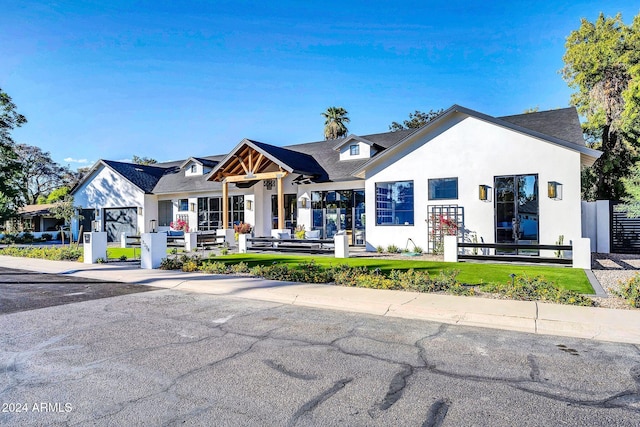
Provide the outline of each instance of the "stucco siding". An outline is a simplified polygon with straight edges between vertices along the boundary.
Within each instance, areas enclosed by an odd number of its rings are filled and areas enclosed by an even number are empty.
[[[578,152],[471,117],[458,115],[450,121],[423,133],[419,132],[384,162],[379,162],[367,171],[366,187],[367,239],[369,249],[379,245],[387,246],[392,243],[402,248],[406,246],[409,238],[424,249],[428,246],[427,205],[454,204],[464,207],[466,229],[477,233],[478,239],[488,243],[495,241],[494,211],[494,177],[505,175],[538,174],[539,225],[540,243],[552,244],[563,234],[566,242],[581,237],[580,186],[580,156]],[[411,179],[414,183],[414,225],[376,226],[375,182],[403,181]],[[428,179],[458,177],[458,200],[428,200]],[[562,184],[562,200],[550,199],[547,195],[547,181],[555,181]],[[488,185],[492,194],[489,202],[479,200],[478,191],[479,185]]]

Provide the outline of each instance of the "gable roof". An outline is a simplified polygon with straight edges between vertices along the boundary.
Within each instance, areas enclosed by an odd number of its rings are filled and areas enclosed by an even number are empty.
[[[194,162],[199,164],[205,167],[210,167],[212,168],[216,166],[218,162],[216,161],[205,158],[197,157],[190,157],[184,161],[180,166],[180,169],[182,169],[188,164],[191,162]]]
[[[512,122],[526,123],[531,126],[540,128],[545,126],[541,124],[538,115],[531,118],[524,118],[519,116],[507,116],[507,120],[500,118],[496,118],[455,104],[443,112],[428,123],[415,131],[415,133],[421,133],[443,122],[456,113],[460,113],[472,117],[534,137],[581,153],[581,159],[586,158],[592,162],[601,156],[602,152],[587,147],[583,139],[579,143],[575,137],[573,141],[568,141],[552,135],[542,133],[534,129],[527,128],[521,125]],[[372,164],[390,156],[402,146],[404,142],[408,140],[410,135],[408,135],[403,140],[369,160],[359,168],[353,171],[353,175],[361,177],[363,172]],[[571,115],[571,112],[556,110],[552,110],[539,113],[529,113],[532,114],[543,114],[548,118],[558,113],[566,118]],[[555,124],[546,126],[547,131],[553,131],[557,133],[561,133],[557,124],[563,121],[559,118],[551,121]],[[565,121],[564,126],[572,127],[577,125],[580,130],[579,121],[568,124]],[[575,136],[573,131],[564,132],[564,136]],[[570,108],[562,110],[572,110]]]
[[[237,158],[239,153],[249,147],[259,153],[272,162],[288,172],[314,177],[315,180],[324,181],[328,178],[324,170],[318,163],[314,157],[302,152],[291,150],[284,147],[280,147],[248,139],[244,139],[223,159],[217,164],[209,174],[207,178],[209,180],[215,179],[221,170],[230,165]]]
[[[577,111],[575,107],[569,107],[560,109],[507,116],[499,117],[499,119],[540,133],[558,138],[585,147],[585,143]]]
[[[100,159],[93,166],[85,175],[74,187],[70,192],[72,194],[86,182],[101,166],[109,168],[147,194],[151,194],[155,186],[165,173],[165,168],[157,165],[144,165]]]

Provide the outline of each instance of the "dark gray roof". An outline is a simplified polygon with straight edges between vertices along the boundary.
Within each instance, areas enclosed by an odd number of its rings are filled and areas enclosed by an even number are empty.
[[[101,160],[107,165],[146,193],[152,193],[154,188],[166,171],[166,169],[162,167],[147,165],[143,165],[106,160]]]
[[[575,107],[569,107],[560,109],[523,114],[499,117],[499,119],[534,131],[583,146],[585,146],[585,143],[577,111]]]
[[[294,173],[315,177],[314,181],[341,181],[354,179],[353,173],[373,159],[348,160],[339,161],[339,151],[335,150],[337,140],[326,140],[280,147],[252,140],[246,140],[272,157],[291,167]],[[190,192],[221,192],[221,183],[207,180],[208,174],[188,176],[180,168],[187,159],[175,161],[160,163],[150,166],[137,165],[111,161],[103,161],[147,193],[164,194]],[[508,123],[585,147],[578,116],[574,107],[561,109],[495,118],[490,116],[482,115],[497,123],[501,120]],[[404,130],[358,136],[373,143],[376,151],[381,152],[401,142],[419,129]],[[202,157],[191,157],[206,166],[214,167],[228,155],[215,155]],[[457,108],[467,110],[458,106],[454,106],[447,111]]]
[[[292,168],[294,173],[307,175],[316,177],[317,180],[324,181],[328,180],[328,176],[323,168],[319,163],[315,157],[305,152],[293,150],[289,147],[280,147],[252,140],[247,140],[260,149]]]
[[[186,176],[183,169],[179,168],[186,160],[168,162],[157,164],[165,168],[166,172],[160,181],[156,185],[153,190],[154,194],[189,192],[202,192],[221,191],[222,188],[221,183],[208,181],[206,179],[207,174],[202,175]],[[207,161],[216,164],[226,156],[220,155],[218,156],[209,156],[197,159]]]
[[[369,159],[339,161],[339,152],[335,150],[336,140],[325,140],[316,142],[287,146],[288,149],[305,153],[313,157],[325,171],[330,181],[341,181],[354,179],[351,173],[369,160]],[[381,151],[394,145],[415,131],[414,129],[367,135],[360,136],[374,143],[374,148]]]

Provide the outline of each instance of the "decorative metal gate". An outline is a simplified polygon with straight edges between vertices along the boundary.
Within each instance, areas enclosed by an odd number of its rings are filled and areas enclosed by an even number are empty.
[[[437,254],[442,254],[444,250],[444,236],[449,235],[456,235],[460,238],[464,232],[464,207],[456,205],[427,205],[428,219],[428,249],[430,253]]]
[[[611,251],[615,253],[621,253],[640,254],[640,218],[628,218],[625,212],[618,212],[614,207],[621,202],[612,202],[610,205],[611,210],[610,214],[611,222]]]

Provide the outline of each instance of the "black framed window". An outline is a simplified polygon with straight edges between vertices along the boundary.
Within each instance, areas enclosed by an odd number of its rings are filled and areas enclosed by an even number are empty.
[[[454,177],[450,178],[428,179],[429,196],[429,200],[454,199],[458,199],[458,177]]]
[[[413,181],[399,181],[397,182],[388,182],[376,183],[376,225],[414,225],[414,186]]]
[[[188,211],[189,209],[189,204],[188,199],[179,199],[178,203],[179,209],[179,211]]]

